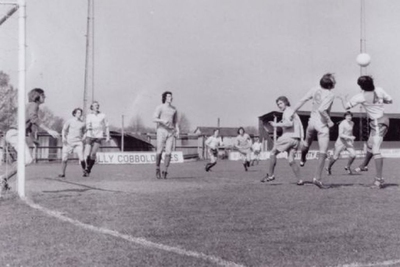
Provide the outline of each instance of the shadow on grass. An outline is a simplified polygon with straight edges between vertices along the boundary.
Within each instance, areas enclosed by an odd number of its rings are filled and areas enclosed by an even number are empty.
[[[167,179],[157,179],[160,180],[177,180],[192,179],[199,179],[204,177],[187,176],[189,177],[167,177]]]
[[[356,184],[325,184],[330,187],[329,188],[333,189],[333,188],[350,187],[357,187],[366,188],[370,188],[371,184],[362,184],[358,183]],[[391,187],[397,187],[400,185],[398,184],[393,183],[391,184],[385,184],[379,189],[383,189]],[[312,182],[308,182],[311,183],[312,185]]]
[[[93,189],[66,189],[64,190],[60,190],[48,191],[46,190],[41,192],[46,193],[56,193],[71,192],[85,192]]]
[[[89,186],[84,184],[76,183],[74,182],[56,178],[45,177],[44,179],[56,181],[63,183],[84,187],[84,189],[68,189],[62,190],[46,191],[42,191],[46,193],[59,192],[64,192],[68,191],[72,192],[76,191],[77,192],[84,192],[89,190],[93,190],[109,192],[121,193],[123,191],[112,190]]]

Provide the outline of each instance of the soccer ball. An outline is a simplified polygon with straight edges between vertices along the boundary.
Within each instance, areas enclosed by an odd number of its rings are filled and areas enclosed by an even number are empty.
[[[356,60],[359,66],[360,65],[361,67],[365,67],[369,65],[371,61],[371,58],[369,54],[365,53],[362,53],[357,56]]]

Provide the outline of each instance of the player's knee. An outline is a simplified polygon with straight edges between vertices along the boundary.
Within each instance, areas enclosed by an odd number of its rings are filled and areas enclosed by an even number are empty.
[[[373,154],[374,159],[378,159],[383,157],[382,156],[381,153],[373,153]]]

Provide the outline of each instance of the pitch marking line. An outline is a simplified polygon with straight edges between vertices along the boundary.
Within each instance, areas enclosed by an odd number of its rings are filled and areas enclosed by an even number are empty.
[[[368,263],[355,263],[342,265],[336,266],[339,267],[367,267],[384,266],[391,266],[396,265],[400,263],[400,260],[389,260],[387,261],[382,262]]]
[[[204,254],[198,252],[186,250],[178,247],[174,247],[161,244],[149,241],[143,238],[136,238],[126,234],[122,234],[116,231],[100,227],[98,227],[75,220],[65,216],[60,212],[50,210],[39,205],[33,202],[27,198],[23,200],[31,207],[38,210],[43,212],[52,217],[54,217],[62,221],[70,223],[74,225],[85,229],[119,238],[123,239],[136,244],[146,247],[155,248],[166,251],[175,253],[180,255],[192,257],[212,262],[221,266],[234,267],[245,267],[245,266],[233,262],[227,261],[221,258]]]

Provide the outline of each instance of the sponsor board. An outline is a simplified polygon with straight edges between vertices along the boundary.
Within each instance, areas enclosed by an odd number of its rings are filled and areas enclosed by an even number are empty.
[[[156,152],[97,152],[96,162],[99,164],[155,164]],[[171,163],[184,163],[183,155],[182,151],[176,151],[171,153]],[[162,159],[162,163],[166,154],[163,152]]]

